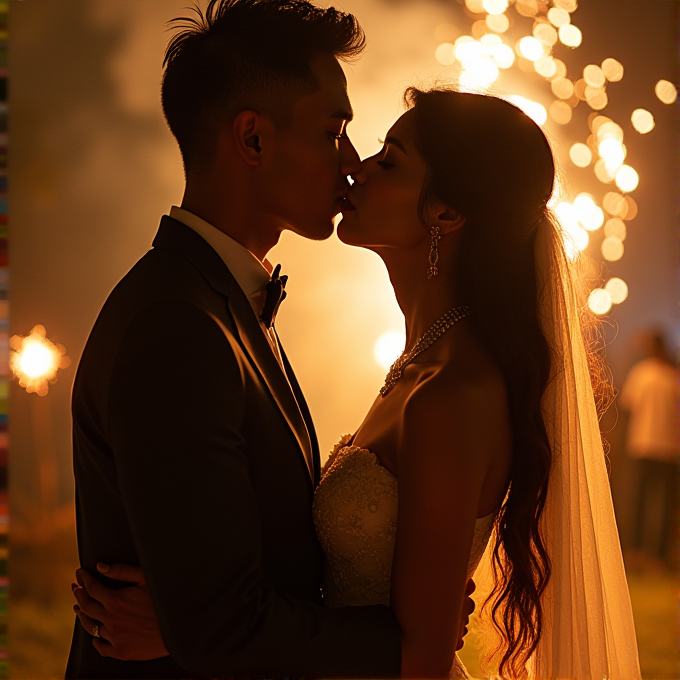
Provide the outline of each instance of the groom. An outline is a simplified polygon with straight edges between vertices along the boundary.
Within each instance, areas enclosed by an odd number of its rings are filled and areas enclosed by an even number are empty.
[[[329,237],[348,187],[347,177],[358,170],[361,162],[345,131],[352,113],[340,60],[359,56],[365,40],[355,17],[298,0],[210,0],[205,16],[173,38],[166,55],[162,93],[163,111],[182,152],[187,183],[182,203],[163,218],[152,248],[118,284],[101,311],[83,353],[73,390],[73,436],[79,554],[82,567],[95,575],[97,562],[141,564],[168,655],[147,661],[123,661],[100,655],[93,645],[94,626],[77,620],[66,674],[68,678],[142,678],[319,676],[324,677],[400,677],[400,629],[388,606],[328,609],[322,607],[323,557],[315,536],[310,506],[320,467],[317,441],[307,405],[273,327],[285,282],[265,259],[285,228],[317,241]],[[100,575],[99,580],[112,589],[124,584]]]

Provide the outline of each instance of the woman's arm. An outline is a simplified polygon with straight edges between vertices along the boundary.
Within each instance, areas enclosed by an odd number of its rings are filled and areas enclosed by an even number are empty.
[[[398,453],[399,495],[399,517],[392,574],[391,605],[400,623],[402,631],[402,678],[447,678],[453,663],[467,578],[467,567],[485,479],[499,453],[507,450],[508,443],[504,392],[495,388],[463,384],[457,387],[434,381],[425,384],[411,396],[404,413],[403,431]]]

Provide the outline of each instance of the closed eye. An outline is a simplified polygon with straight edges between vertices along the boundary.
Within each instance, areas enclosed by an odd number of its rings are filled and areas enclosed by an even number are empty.
[[[394,164],[386,162],[387,161],[377,161],[377,165],[386,170],[390,168],[394,167]]]

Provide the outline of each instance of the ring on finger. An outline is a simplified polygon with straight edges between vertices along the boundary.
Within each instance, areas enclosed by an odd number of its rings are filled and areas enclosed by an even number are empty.
[[[95,625],[93,629],[92,635],[95,637],[100,637],[99,630],[99,625]]]

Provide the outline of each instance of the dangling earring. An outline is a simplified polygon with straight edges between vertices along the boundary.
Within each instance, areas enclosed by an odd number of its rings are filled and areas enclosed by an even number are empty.
[[[439,254],[438,253],[438,242],[441,237],[440,229],[439,225],[432,228],[431,234],[432,238],[431,247],[429,255],[429,260],[428,279],[438,275],[438,269],[436,265],[438,261]]]

